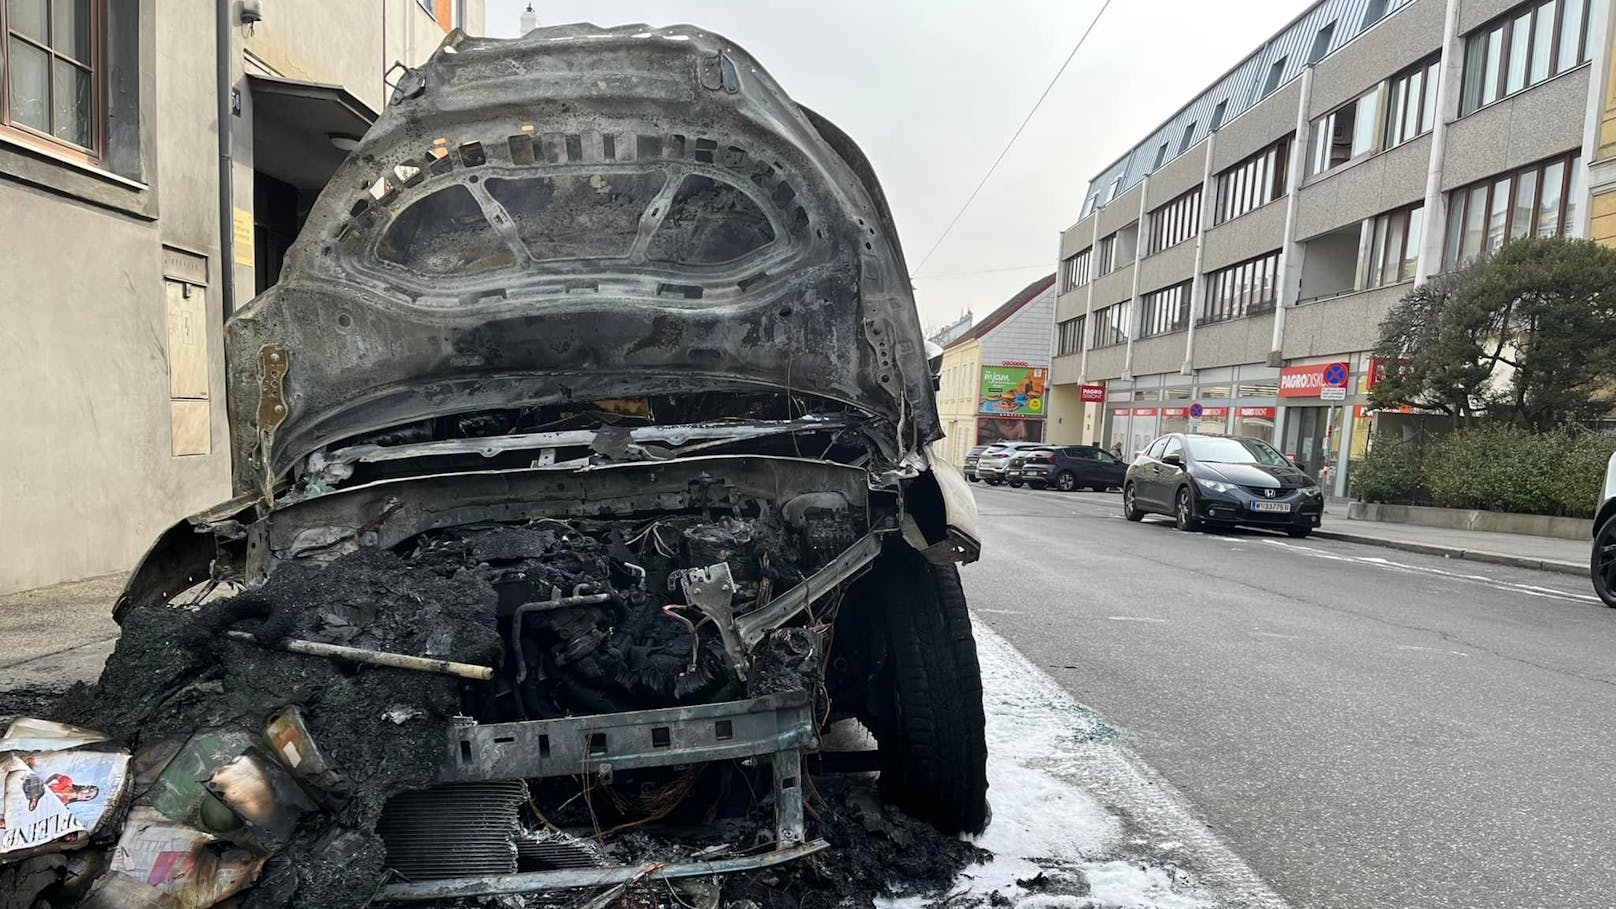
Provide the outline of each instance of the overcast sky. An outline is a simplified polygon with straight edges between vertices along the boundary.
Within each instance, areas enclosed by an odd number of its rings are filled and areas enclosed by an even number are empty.
[[[749,51],[797,101],[824,114],[852,136],[869,156],[888,196],[911,269],[937,240],[1101,6],[1099,0],[593,0],[535,0],[542,25],[587,21],[604,26],[643,22],[658,26],[687,22],[720,33]],[[979,318],[1056,264],[1059,232],[1076,220],[1088,181],[1222,73],[1309,5],[1305,0],[1115,0],[995,175],[937,253],[913,275],[923,324],[938,327],[970,308]],[[487,34],[515,36],[526,0],[487,0]]]

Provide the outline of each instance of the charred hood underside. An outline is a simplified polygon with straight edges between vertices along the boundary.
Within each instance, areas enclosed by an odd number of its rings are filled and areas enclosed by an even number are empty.
[[[489,41],[455,33],[424,67],[406,76],[394,99],[318,200],[277,284],[234,318],[227,329],[232,437],[237,492],[268,489],[312,451],[402,425],[458,414],[618,398],[722,392],[800,395],[859,412],[900,456],[917,452],[940,434],[908,278],[882,193],[858,148],[832,125],[796,105],[742,49],[694,27],[541,29],[518,41]]]

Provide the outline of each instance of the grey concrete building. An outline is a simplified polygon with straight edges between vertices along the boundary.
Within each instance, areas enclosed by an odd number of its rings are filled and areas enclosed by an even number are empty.
[[[277,0],[271,4],[236,0],[8,0],[0,8],[0,229],[7,243],[0,265],[0,398],[0,593],[126,570],[157,532],[182,516],[227,498],[230,490],[223,393],[222,324],[227,315],[277,279],[280,260],[313,199],[388,96],[395,68],[422,62],[456,25],[480,33],[485,0]]]
[[[1378,368],[1370,355],[1383,315],[1414,283],[1525,234],[1616,236],[1616,197],[1600,166],[1616,149],[1609,109],[1611,0],[1320,0],[1090,181],[1079,220],[1062,233],[1050,413],[1052,440],[1119,442],[1131,452],[1170,430],[1250,435],[1268,438],[1338,494],[1347,492],[1352,458],[1364,450],[1375,415],[1364,406]]]

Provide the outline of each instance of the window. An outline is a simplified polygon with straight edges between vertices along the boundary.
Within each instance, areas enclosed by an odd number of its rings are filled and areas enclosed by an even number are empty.
[[[1118,175],[1112,182],[1107,193],[1105,201],[1109,202],[1116,198],[1120,190],[1123,179],[1123,175]]]
[[[1152,171],[1159,170],[1165,162],[1168,151],[1168,142],[1163,142],[1159,148]]]
[[[1192,121],[1185,128],[1183,133],[1178,151],[1179,154],[1183,154],[1189,148],[1192,143],[1197,123]]]
[[[1097,192],[1090,195],[1086,200],[1082,210],[1081,216],[1085,217],[1094,212],[1099,203],[1099,195]]]
[[[1389,91],[1385,122],[1385,148],[1389,149],[1429,132],[1434,126],[1436,116],[1437,92],[1440,63],[1439,59],[1431,59],[1389,79]]]
[[[1142,313],[1139,337],[1146,338],[1178,331],[1187,327],[1192,282],[1187,281],[1142,296]]]
[[[1226,112],[1227,104],[1227,100],[1219,102],[1215,108],[1211,122],[1210,129],[1214,131],[1220,128],[1223,123]]]
[[[1336,21],[1332,21],[1317,31],[1314,43],[1309,56],[1309,63],[1317,63],[1329,52]]]
[[[1099,277],[1110,273],[1116,268],[1115,253],[1117,235],[1113,233],[1099,240],[1097,246],[1095,276]]]
[[[1149,214],[1149,234],[1146,255],[1154,254],[1196,236],[1199,229],[1201,209],[1201,187],[1198,186],[1166,203]]]
[[[0,52],[0,83],[8,87],[0,98],[0,124],[19,133],[64,147],[85,160],[99,160],[102,149],[105,95],[101,88],[105,75],[103,48],[106,16],[104,0],[9,0],[0,6],[0,37],[5,40]]]
[[[1166,444],[1160,453],[1159,460],[1165,461],[1171,458],[1177,458],[1179,462],[1182,462],[1183,456],[1183,444],[1177,436],[1167,437]]]
[[[1284,195],[1286,191],[1287,169],[1290,139],[1287,137],[1218,174],[1215,223],[1222,223],[1246,213]]]
[[[1203,322],[1225,321],[1270,311],[1274,308],[1277,298],[1279,252],[1275,252],[1207,274],[1206,297]]]
[[[1056,356],[1062,356],[1078,353],[1082,350],[1084,331],[1086,324],[1086,316],[1079,316],[1072,319],[1063,321],[1058,324],[1057,351]]]
[[[1099,348],[1125,343],[1128,339],[1127,322],[1127,311],[1131,301],[1122,301],[1094,312],[1095,324],[1094,337],[1092,347]]]
[[[1361,257],[1360,265],[1364,288],[1384,286],[1410,280],[1414,277],[1423,231],[1423,203],[1380,215],[1372,220],[1367,227],[1369,243]]]
[[[1266,97],[1271,94],[1279,87],[1284,71],[1287,58],[1282,57],[1272,63],[1260,97]]]
[[[1496,251],[1506,240],[1532,236],[1549,237],[1566,235],[1573,229],[1581,199],[1580,171],[1577,153],[1569,153],[1506,175],[1454,190],[1449,195],[1449,218],[1445,238],[1444,267],[1450,269],[1464,262]]]
[[[1062,293],[1087,284],[1089,280],[1089,265],[1091,249],[1083,250],[1064,260],[1062,270]]]
[[[1313,122],[1311,130],[1311,145],[1310,174],[1318,174],[1373,151],[1377,111],[1380,91],[1378,87]]]
[[[1589,0],[1534,0],[1467,35],[1460,111],[1463,115],[1583,63],[1589,59],[1586,32]]]

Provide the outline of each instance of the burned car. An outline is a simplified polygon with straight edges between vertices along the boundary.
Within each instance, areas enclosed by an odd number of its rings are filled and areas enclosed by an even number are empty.
[[[696,765],[727,763],[760,778],[774,814],[768,849],[736,858],[590,870],[592,883],[758,867],[825,847],[804,831],[804,766],[830,722],[854,717],[873,735],[883,797],[945,832],[979,832],[988,821],[981,680],[957,564],[977,557],[974,504],[962,476],[931,451],[941,434],[929,363],[893,221],[869,162],[845,133],[796,103],[738,46],[697,28],[566,26],[506,41],[452,35],[426,65],[413,72],[314,205],[275,285],[231,318],[226,331],[234,499],[168,529],[144,558],[116,607],[127,634],[139,616],[187,609],[208,616],[229,647],[274,647],[353,664],[315,686],[383,687],[412,674],[447,680],[457,700],[430,733],[427,785],[389,794],[379,822],[392,878],[382,899],[427,899],[563,886],[566,869],[516,874],[532,847],[497,832],[489,843],[444,841],[443,819],[476,806],[478,820],[530,809],[548,824],[587,801],[598,834],[608,807],[626,827],[670,816]],[[449,621],[434,607],[468,576],[480,592]],[[378,600],[360,603],[338,573],[357,563]],[[263,688],[265,700],[291,700],[306,684],[296,673]],[[450,627],[487,627],[478,649],[456,648]],[[403,717],[420,708],[402,686],[387,693]],[[394,636],[379,645],[363,629],[385,623]],[[240,652],[218,657],[239,674]]]

